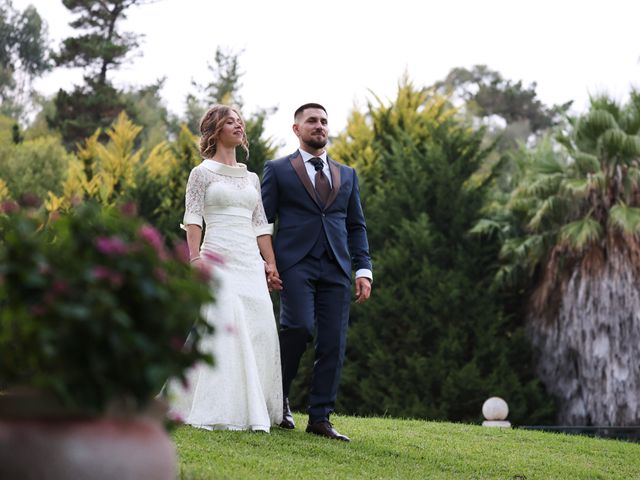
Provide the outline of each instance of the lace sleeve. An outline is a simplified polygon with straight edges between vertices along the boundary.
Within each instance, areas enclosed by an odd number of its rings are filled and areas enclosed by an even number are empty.
[[[187,183],[185,199],[185,212],[183,220],[184,225],[195,224],[201,226],[202,228],[204,208],[204,199],[207,185],[206,178],[202,169],[196,167],[191,172]]]
[[[273,235],[273,224],[268,223],[262,201],[261,191],[259,177],[255,174],[251,174],[252,181],[258,193],[258,201],[252,216],[252,223],[254,231],[257,236],[268,234],[269,235]]]

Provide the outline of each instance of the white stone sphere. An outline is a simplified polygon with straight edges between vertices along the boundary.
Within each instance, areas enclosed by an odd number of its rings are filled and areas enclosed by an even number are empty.
[[[482,413],[486,420],[493,421],[498,421],[505,420],[507,417],[509,412],[507,403],[502,398],[498,397],[489,397],[484,403],[482,407]]]

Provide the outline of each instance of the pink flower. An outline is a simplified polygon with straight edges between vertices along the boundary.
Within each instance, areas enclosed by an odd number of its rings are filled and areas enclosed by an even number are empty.
[[[186,241],[181,241],[174,246],[174,256],[180,261],[184,263],[189,263],[190,256],[189,253],[188,245]]]
[[[112,287],[117,288],[121,286],[124,280],[122,274],[102,265],[96,265],[92,270],[92,274],[95,279],[108,281]]]
[[[44,302],[47,306],[49,306],[53,305],[56,301],[58,297],[56,293],[52,291],[49,291],[45,293],[43,298]]]
[[[167,416],[168,420],[176,424],[184,424],[184,418],[178,413],[174,411],[168,411]],[[184,382],[183,385],[184,387]]]
[[[212,280],[213,276],[213,270],[210,265],[208,265],[204,262],[198,262],[193,264],[196,270],[199,279],[204,282],[208,282]]]
[[[26,207],[31,208],[39,208],[42,203],[41,199],[31,192],[25,192],[20,198],[20,204]]]
[[[18,212],[20,209],[18,203],[13,200],[7,200],[3,202],[1,207],[1,211],[6,214],[12,214]]]
[[[200,253],[204,258],[213,263],[220,265],[224,264],[224,258],[220,255],[210,251],[204,250]]]
[[[57,211],[52,211],[49,215],[49,222],[53,223],[53,222],[57,221],[60,217],[61,216],[59,211],[55,210]]]
[[[95,245],[98,250],[102,253],[111,256],[119,256],[123,255],[127,253],[129,249],[127,244],[120,238],[116,236],[108,237],[101,236],[103,237],[98,237],[95,241]]]
[[[160,267],[156,267],[154,270],[155,277],[162,283],[167,283],[168,277],[167,273],[164,269]]]
[[[184,339],[178,336],[173,336],[170,340],[170,345],[173,350],[180,351],[183,349],[185,341]]]
[[[134,217],[137,215],[138,211],[137,206],[135,202],[130,201],[124,204],[120,207],[120,210],[123,214],[124,215],[128,217]]]
[[[68,286],[67,282],[61,279],[57,279],[53,282],[52,286],[52,290],[56,295],[66,293],[68,290]]]
[[[47,309],[44,305],[34,305],[29,308],[29,309],[32,315],[36,316],[37,317],[46,315]]]
[[[161,235],[155,228],[149,225],[144,225],[139,228],[138,235],[153,247],[159,257],[163,260],[167,260],[167,255],[166,251],[164,247],[164,243]]]

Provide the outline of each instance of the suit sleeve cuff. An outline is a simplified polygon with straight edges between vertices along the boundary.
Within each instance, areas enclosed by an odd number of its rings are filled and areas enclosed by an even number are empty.
[[[372,283],[373,278],[372,271],[368,269],[360,269],[356,271],[355,276],[357,278],[363,277],[368,278]]]
[[[274,224],[270,223],[272,224],[259,225],[261,226],[254,227],[254,232],[256,236],[267,235],[272,235],[274,230]]]

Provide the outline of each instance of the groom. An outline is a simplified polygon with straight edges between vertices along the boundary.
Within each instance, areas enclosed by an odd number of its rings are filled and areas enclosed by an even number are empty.
[[[291,429],[295,427],[288,400],[289,391],[307,344],[315,337],[315,358],[309,400],[307,432],[348,442],[348,437],[335,430],[328,418],[334,410],[342,365],[344,360],[351,293],[352,268],[356,271],[355,292],[357,304],[368,300],[371,290],[372,266],[369,254],[365,221],[360,201],[357,175],[354,169],[338,163],[328,156],[325,149],[328,139],[328,115],[321,104],[308,103],[295,110],[293,130],[299,140],[299,150],[286,157],[267,162],[264,169],[262,188],[263,203],[269,223],[278,222],[275,243],[277,266],[282,282],[280,320],[280,341],[284,397],[284,417],[281,427]]]

